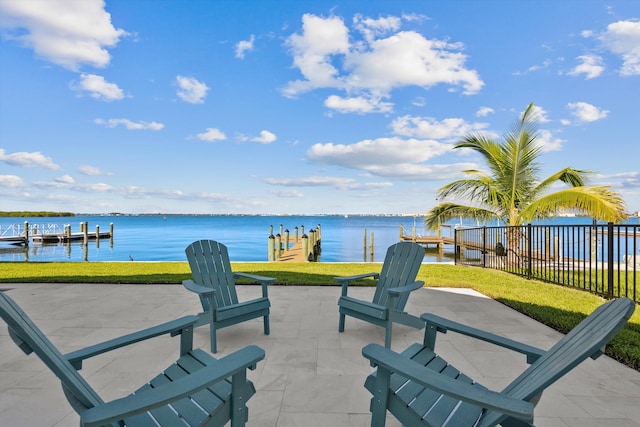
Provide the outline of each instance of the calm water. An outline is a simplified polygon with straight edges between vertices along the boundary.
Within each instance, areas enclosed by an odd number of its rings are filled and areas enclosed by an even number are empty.
[[[366,228],[368,246],[373,232],[374,242],[374,261],[382,261],[387,247],[399,240],[400,225],[404,226],[409,234],[414,223],[414,217],[410,216],[171,216],[153,216],[79,216],[60,218],[0,218],[0,233],[11,234],[10,228],[14,223],[23,227],[25,221],[42,229],[54,224],[63,230],[65,224],[71,225],[71,232],[80,232],[80,222],[87,221],[89,232],[94,232],[97,224],[101,231],[108,231],[112,222],[114,227],[114,236],[112,244],[109,239],[101,239],[97,245],[93,239],[88,242],[86,257],[90,261],[129,261],[130,257],[136,261],[185,261],[184,248],[193,241],[201,239],[214,239],[226,244],[232,261],[267,261],[267,253],[269,232],[272,225],[274,235],[279,233],[281,223],[284,230],[288,229],[293,240],[295,226],[301,236],[303,226],[306,233],[321,225],[322,251],[320,261],[331,262],[360,262],[364,260],[364,236]],[[43,244],[32,241],[28,249],[13,247],[4,243],[0,244],[0,261],[84,261],[85,251],[81,240],[68,244]],[[435,250],[433,255],[428,255],[424,261],[451,261],[446,256],[439,259]],[[418,229],[422,228],[423,218],[418,216],[415,220]],[[367,262],[371,258],[367,250]]]
[[[29,248],[16,247],[0,242],[0,261],[82,261],[86,259],[90,261],[148,261],[185,261],[184,248],[193,241],[201,239],[214,239],[226,244],[232,261],[267,261],[268,238],[271,225],[275,234],[279,233],[281,224],[284,230],[288,229],[293,240],[295,226],[301,236],[303,226],[306,233],[321,225],[322,247],[320,262],[365,262],[364,245],[365,229],[367,237],[367,245],[371,246],[371,233],[374,239],[374,261],[382,261],[388,246],[399,241],[401,224],[408,235],[415,224],[418,234],[434,234],[423,230],[423,217],[403,216],[185,216],[103,216],[91,215],[60,218],[16,218],[0,217],[0,234],[12,235],[11,225],[23,227],[26,220],[32,226],[37,223],[39,230],[55,224],[62,231],[65,224],[70,224],[72,232],[80,232],[80,223],[88,221],[88,230],[93,233],[98,225],[101,231],[108,231],[111,223],[114,227],[114,239],[90,240],[86,248],[80,241],[63,244],[43,244],[31,241]],[[453,260],[452,248],[445,246],[444,256],[440,256],[435,249],[429,249],[425,257],[425,262],[448,262]],[[589,224],[590,220],[586,218],[554,218],[553,224]],[[369,246],[365,261],[370,261]],[[472,226],[476,224],[462,222],[463,225]]]

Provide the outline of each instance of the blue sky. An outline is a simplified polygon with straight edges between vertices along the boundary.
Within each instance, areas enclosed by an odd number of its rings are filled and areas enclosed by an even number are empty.
[[[622,195],[630,212],[640,211],[640,139],[637,127],[640,92],[640,4],[635,1],[349,1],[302,1],[0,0],[0,210],[61,210],[82,213],[353,214],[424,213],[436,204],[436,192],[443,184],[463,177],[462,170],[485,167],[475,154],[451,148],[461,137],[475,131],[500,140],[531,101],[538,108],[543,178],[566,166],[593,171],[590,184],[611,186]]]

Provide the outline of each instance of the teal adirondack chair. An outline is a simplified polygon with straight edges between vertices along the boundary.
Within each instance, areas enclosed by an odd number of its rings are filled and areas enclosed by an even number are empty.
[[[534,408],[545,389],[587,358],[596,358],[602,354],[605,346],[625,325],[635,310],[635,302],[626,298],[619,298],[602,305],[547,351],[429,314],[421,315],[427,325],[423,344],[414,344],[399,354],[375,344],[370,344],[363,348],[363,355],[378,369],[366,379],[365,386],[373,395],[371,403],[372,421],[370,426],[381,427],[385,426],[386,410],[390,412],[405,426],[471,426],[486,427],[499,425],[524,427],[534,425]],[[439,356],[434,351],[437,332],[445,333],[451,331],[504,347],[524,354],[531,365],[509,385],[500,392],[489,390],[462,373]]]
[[[263,317],[264,332],[267,336],[270,332],[269,320],[270,304],[268,297],[268,285],[274,284],[277,279],[243,273],[232,273],[227,247],[223,244],[212,240],[199,240],[189,245],[185,250],[191,271],[193,280],[186,280],[182,282],[186,289],[199,295],[203,310],[198,316],[198,320],[195,326],[210,325],[211,352],[216,353],[217,348],[216,330],[259,317]],[[235,282],[240,276],[260,283],[262,287],[262,297],[239,303]]]
[[[27,354],[34,352],[61,381],[64,393],[73,409],[80,415],[80,426],[147,426],[151,425],[174,426],[223,426],[230,420],[232,426],[244,426],[248,416],[246,401],[255,394],[255,388],[247,378],[247,369],[255,369],[257,362],[264,358],[265,352],[257,346],[249,346],[218,360],[200,349],[192,349],[194,324],[197,320],[197,316],[189,316],[63,355],[10,297],[0,291],[0,316],[8,325],[9,333],[14,342]],[[108,402],[104,401],[79,373],[84,360],[97,355],[164,334],[180,335],[180,358],[161,374],[129,396]]]
[[[385,329],[385,347],[390,348],[391,344],[393,321],[418,329],[424,328],[425,324],[417,317],[406,313],[404,309],[411,292],[424,287],[424,282],[415,280],[424,257],[424,250],[419,244],[411,242],[399,242],[389,247],[380,273],[370,273],[334,278],[342,287],[342,292],[338,302],[340,316],[338,332],[343,332],[345,327],[345,316],[349,316],[363,320]],[[350,281],[370,277],[378,280],[372,302],[365,301],[348,296],[348,289]]]

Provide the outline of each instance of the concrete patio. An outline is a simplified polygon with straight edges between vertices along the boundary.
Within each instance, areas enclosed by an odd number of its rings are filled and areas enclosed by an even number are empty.
[[[266,357],[249,376],[258,391],[249,402],[249,426],[305,427],[336,426],[364,427],[370,424],[369,394],[363,387],[364,379],[372,370],[361,354],[361,348],[371,342],[383,343],[383,329],[348,317],[344,333],[337,333],[338,313],[336,304],[340,291],[339,287],[291,287],[273,286],[269,292],[272,307],[270,336],[263,335],[260,318],[221,330],[218,337],[219,357],[249,344],[260,345],[266,352]],[[63,353],[201,310],[197,298],[178,285],[6,284],[0,286],[17,302]],[[536,426],[628,426],[640,427],[640,373],[604,356],[595,361],[589,359],[547,390],[536,408]],[[77,426],[79,419],[67,402],[56,378],[34,355],[26,356],[8,338],[6,325],[0,323],[0,426]],[[412,294],[406,309],[413,314],[432,312],[544,348],[549,347],[562,336],[553,330],[473,291],[424,288]],[[177,338],[161,337],[88,360],[81,372],[105,400],[121,397],[137,388],[176,359],[178,348]],[[437,351],[471,377],[494,389],[500,389],[526,366],[523,356],[451,333],[439,336]],[[393,349],[399,351],[422,338],[422,332],[398,325],[394,330]],[[195,346],[209,348],[208,328],[198,328],[195,333]],[[239,291],[241,300],[257,296],[260,291],[258,286],[242,286]],[[373,288],[350,289],[350,295],[370,300]],[[398,426],[398,422],[389,416],[387,426]]]

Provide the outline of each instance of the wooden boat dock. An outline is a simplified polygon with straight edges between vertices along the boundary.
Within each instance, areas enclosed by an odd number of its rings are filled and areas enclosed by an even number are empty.
[[[24,245],[27,243],[28,239],[23,236],[0,236],[0,242],[5,243],[7,243],[11,245]]]
[[[428,247],[432,245],[437,247],[439,252],[443,252],[444,248],[444,245],[455,245],[454,230],[450,225],[442,225],[437,231],[435,235],[425,235],[417,233],[415,225],[411,230],[411,234],[406,234],[403,225],[400,225],[400,241],[411,241]],[[443,234],[443,229],[448,229],[448,236]]]
[[[65,243],[75,241],[85,241],[85,233],[79,232],[77,233],[53,233],[41,234],[32,236],[32,241],[46,244],[47,243]],[[111,232],[86,232],[86,240],[105,239],[111,238]]]
[[[283,231],[283,226],[280,224],[280,232],[274,236],[272,225],[270,231],[268,247],[268,261],[285,262],[311,262],[319,260],[321,249],[321,228],[319,223],[317,228],[310,230],[308,236],[304,230],[304,226],[301,227],[301,237],[298,233],[298,227],[295,227],[293,237],[291,237],[288,229]]]
[[[99,226],[96,226],[95,232],[89,232],[87,222],[80,223],[80,232],[71,232],[71,225],[60,226],[56,224],[29,224],[26,220],[24,225],[18,224],[14,224],[2,230],[0,237],[0,243],[7,243],[11,245],[22,246],[29,246],[29,242],[44,244],[54,244],[69,243],[73,241],[79,241],[86,242],[90,240],[113,239],[113,223],[110,224],[108,231],[100,231]]]

